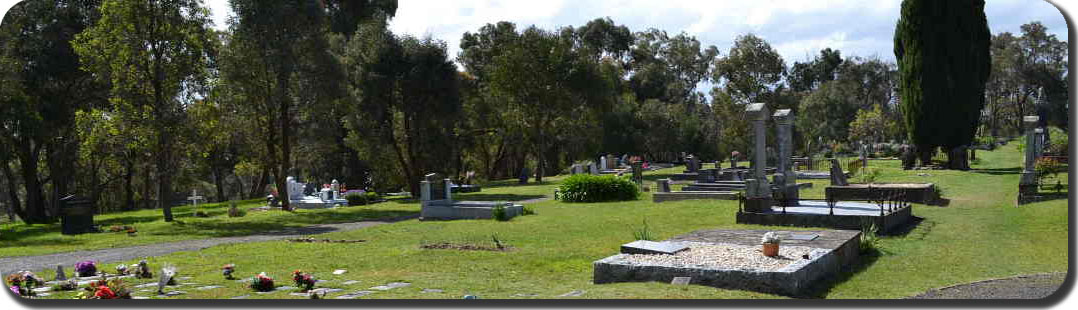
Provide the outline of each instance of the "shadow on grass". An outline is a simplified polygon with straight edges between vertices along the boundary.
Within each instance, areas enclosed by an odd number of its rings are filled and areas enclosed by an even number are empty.
[[[968,171],[981,174],[998,175],[1004,175],[1021,174],[1021,167],[1013,167],[1011,168],[1001,168],[979,169],[972,169]]]
[[[878,259],[887,253],[877,248],[872,248],[860,253],[858,262],[851,266],[846,266],[837,274],[827,279],[818,282],[811,287],[802,295],[793,297],[798,298],[821,299],[826,298],[831,288],[843,283],[872,266]]]
[[[920,225],[925,219],[921,217],[912,216],[910,221],[904,225],[896,227],[886,232],[881,232],[876,235],[883,236],[893,237],[896,236],[906,236]]]
[[[209,237],[229,237],[262,234],[267,235],[293,234],[297,231],[307,234],[335,231],[335,228],[327,227],[295,227],[299,225],[311,225],[354,222],[376,220],[384,220],[393,221],[418,216],[419,212],[415,211],[389,210],[364,210],[357,212],[315,212],[289,216],[277,217],[257,222],[231,222],[209,221],[185,222],[177,221],[174,229],[164,232],[155,232],[154,235],[201,235]]]
[[[453,198],[456,200],[485,201],[518,201],[542,198],[547,197],[543,195],[529,195],[507,194],[461,194],[457,195],[455,194]]]

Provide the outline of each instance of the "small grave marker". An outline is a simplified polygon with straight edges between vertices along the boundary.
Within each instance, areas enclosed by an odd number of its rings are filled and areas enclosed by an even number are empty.
[[[810,241],[814,240],[819,237],[819,234],[810,233],[808,234],[802,234],[792,233],[787,239],[794,240]]]
[[[186,198],[191,201],[192,201],[193,209],[196,210],[198,209],[198,202],[204,199],[204,197],[197,194],[197,189],[193,189],[192,191],[192,195]]]
[[[691,277],[674,277],[671,282],[672,285],[687,285],[691,282]]]

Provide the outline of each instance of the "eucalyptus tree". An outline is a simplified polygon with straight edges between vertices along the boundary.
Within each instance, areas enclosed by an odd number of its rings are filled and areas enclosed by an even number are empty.
[[[738,103],[749,103],[759,101],[769,92],[781,83],[786,73],[786,66],[781,56],[764,39],[752,34],[738,36],[728,54],[716,60],[712,78],[715,82],[723,82],[727,91]]]
[[[19,200],[15,191],[10,193],[14,212],[27,223],[38,223],[50,220],[50,215],[57,215],[55,207],[59,198],[70,193],[73,184],[78,143],[74,126],[75,111],[104,103],[104,87],[92,78],[91,74],[80,69],[83,64],[72,48],[71,40],[97,19],[99,1],[86,0],[82,1],[22,1],[8,11],[0,27],[0,72],[0,144],[12,146],[2,151],[7,160],[4,168],[8,186],[22,183],[26,198]],[[43,163],[48,170],[41,169]]]

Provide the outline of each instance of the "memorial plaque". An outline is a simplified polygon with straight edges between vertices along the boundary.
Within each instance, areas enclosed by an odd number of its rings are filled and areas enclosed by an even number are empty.
[[[793,240],[810,241],[814,240],[819,237],[819,235],[814,233],[791,233],[787,239]]]
[[[621,248],[621,253],[626,254],[674,254],[688,249],[688,247],[677,243],[667,242],[657,242],[642,240],[638,240],[622,245]]]
[[[691,281],[691,277],[674,277],[671,282],[671,284],[676,285],[688,285]]]

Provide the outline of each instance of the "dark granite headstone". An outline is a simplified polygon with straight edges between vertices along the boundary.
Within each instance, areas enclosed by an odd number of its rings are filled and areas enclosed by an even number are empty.
[[[837,159],[831,159],[831,168],[830,173],[831,181],[831,185],[836,186],[849,186],[846,176],[843,171],[843,170]]]
[[[61,226],[62,234],[68,235],[73,234],[78,234],[98,231],[94,226],[93,216],[94,208],[93,204],[88,200],[72,195],[70,195],[61,199],[60,203],[61,219]]]
[[[622,245],[621,248],[621,253],[626,254],[674,254],[688,249],[688,247],[680,244],[667,242],[657,242],[642,240],[638,240]]]
[[[445,199],[445,177],[439,173],[433,172],[425,175],[424,179],[431,184],[431,200],[438,200]]]

